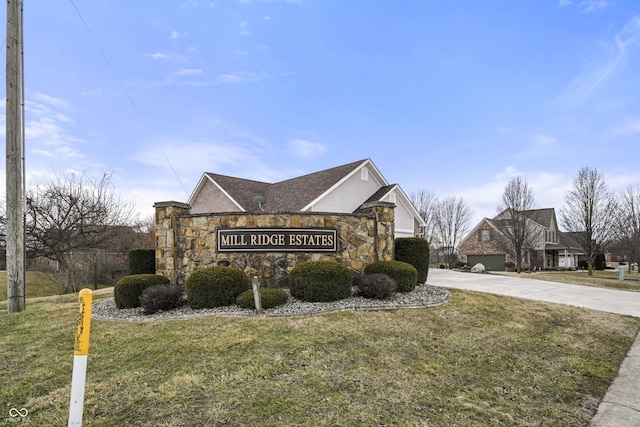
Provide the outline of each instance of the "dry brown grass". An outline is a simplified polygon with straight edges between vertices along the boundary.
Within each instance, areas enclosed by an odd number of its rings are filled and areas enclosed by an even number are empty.
[[[228,318],[218,317],[156,323],[93,322],[87,379],[84,426],[191,426],[212,425],[255,426],[336,426],[342,425],[463,426],[517,425],[522,426],[586,426],[597,404],[606,391],[639,328],[640,319],[563,306],[464,291],[453,291],[452,303],[435,308],[384,312],[346,312],[292,319]],[[0,315],[0,363],[5,374],[0,393],[2,408],[27,407],[32,425],[65,426],[67,419],[77,304],[72,296],[59,296],[29,304],[26,312]]]

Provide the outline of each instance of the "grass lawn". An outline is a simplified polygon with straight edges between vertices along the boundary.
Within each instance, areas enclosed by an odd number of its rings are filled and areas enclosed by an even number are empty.
[[[543,271],[532,273],[518,273],[494,272],[497,274],[516,276],[520,278],[526,278],[559,282],[614,289],[620,290],[640,292],[640,274],[636,271],[630,273],[625,271],[624,281],[618,280],[618,272],[609,270],[600,271],[594,270],[592,276],[588,276],[587,272],[579,271]]]
[[[216,317],[174,321],[133,323],[92,320],[85,401],[85,426],[441,426],[586,426],[640,328],[640,319],[577,308],[454,289],[451,303],[435,308],[376,312],[346,312],[298,318],[232,318]],[[67,423],[77,305],[75,294],[28,302],[26,312],[6,314],[6,302],[0,303],[0,364],[3,374],[0,390],[0,403],[6,415],[8,408],[28,408],[30,426],[63,426]]]
[[[27,298],[49,296],[59,294],[59,290],[50,282],[44,274],[38,272],[26,271],[26,282]],[[5,269],[0,272],[0,301],[6,301],[7,297],[7,273]]]
[[[46,274],[34,271],[26,271],[26,286],[27,298],[45,297],[59,294],[60,292],[58,288],[47,278]],[[7,274],[6,270],[0,270],[0,301],[6,301],[7,297]],[[103,288],[105,287],[100,285],[99,288]],[[93,288],[92,285],[87,287]]]

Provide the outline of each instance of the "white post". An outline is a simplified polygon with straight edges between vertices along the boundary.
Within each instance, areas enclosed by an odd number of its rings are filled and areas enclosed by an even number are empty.
[[[261,296],[259,290],[259,282],[257,276],[254,276],[254,277],[252,281],[252,286],[256,311],[259,315],[263,314],[263,311],[261,303]]]
[[[85,288],[80,291],[79,296],[79,304],[77,332],[75,336],[74,357],[70,402],[68,427],[75,426],[82,426],[86,373],[89,341],[92,306],[92,290]]]

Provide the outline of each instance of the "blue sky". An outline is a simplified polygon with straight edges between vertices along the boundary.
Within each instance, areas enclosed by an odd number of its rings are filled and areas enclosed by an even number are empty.
[[[111,170],[116,188],[145,217],[152,214],[154,201],[186,200],[204,171],[274,182],[370,157],[390,183],[399,183],[407,193],[427,189],[438,196],[461,196],[474,211],[474,221],[494,214],[506,182],[519,174],[532,186],[539,206],[561,208],[564,196],[578,170],[587,165],[603,172],[610,187],[617,190],[640,183],[640,3],[629,0],[461,0],[453,2],[364,0],[24,0],[27,183],[56,172],[83,171],[94,175]]]

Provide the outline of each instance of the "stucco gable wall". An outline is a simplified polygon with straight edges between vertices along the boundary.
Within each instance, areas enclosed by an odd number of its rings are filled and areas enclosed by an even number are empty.
[[[384,185],[374,177],[373,173],[369,173],[368,180],[366,181],[361,180],[361,172],[358,171],[322,198],[309,209],[311,211],[349,213],[353,212],[373,194]]]
[[[390,195],[394,195],[393,191],[382,200],[395,203],[395,228],[397,237],[412,237],[416,235],[418,230],[416,227],[416,220],[405,204],[403,202],[401,197],[396,194],[395,201],[391,199]]]
[[[197,194],[191,204],[191,213],[195,214],[217,212],[236,212],[241,210],[236,204],[232,202],[226,194],[225,194],[216,186],[212,182],[207,180]]]

